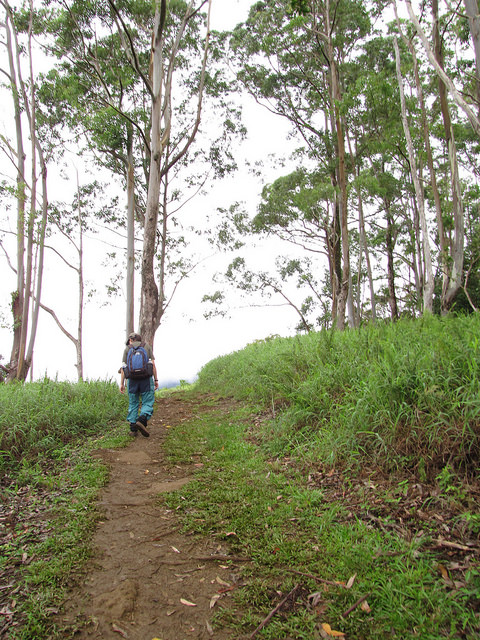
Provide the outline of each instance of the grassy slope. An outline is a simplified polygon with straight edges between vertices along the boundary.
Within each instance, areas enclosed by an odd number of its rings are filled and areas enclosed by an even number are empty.
[[[423,474],[435,474],[448,463],[459,471],[476,475],[479,466],[480,446],[480,317],[476,315],[465,318],[442,318],[434,317],[364,328],[356,331],[315,333],[307,336],[254,343],[242,351],[209,362],[200,373],[199,382],[201,388],[231,395],[280,410],[271,444],[272,452],[293,453],[306,459],[321,459],[326,463],[364,464],[372,460],[386,469],[407,468]]]
[[[328,637],[329,628],[345,633],[350,640],[476,638],[480,635],[480,599],[478,479],[479,459],[479,318],[431,318],[340,333],[328,332],[295,338],[260,341],[239,352],[210,362],[200,373],[199,391],[239,398],[246,404],[225,414],[215,410],[170,430],[167,444],[172,461],[190,461],[192,452],[203,454],[203,467],[198,468],[195,481],[169,498],[189,530],[230,542],[233,551],[250,559],[238,577],[242,585],[215,605],[217,623],[247,636],[294,586],[295,594],[255,637],[275,639]],[[57,638],[49,620],[67,582],[88,552],[88,536],[94,524],[93,504],[96,493],[106,474],[87,456],[92,447],[121,445],[122,440],[108,426],[124,418],[125,400],[111,383],[64,384],[47,381],[33,385],[0,387],[1,485],[3,528],[0,579],[9,585],[20,576],[12,591],[0,591],[0,603],[11,638]],[[48,513],[41,527],[31,513]]]
[[[289,611],[273,618],[257,637],[276,639],[329,637],[327,624],[357,640],[417,637],[428,639],[478,637],[480,602],[478,478],[479,460],[479,317],[465,318],[427,318],[339,333],[328,332],[290,339],[276,339],[252,344],[242,351],[212,361],[200,372],[199,389],[247,400],[250,410],[221,417],[216,413],[170,435],[170,446],[173,459],[189,459],[189,452],[203,450],[205,465],[198,475],[198,482],[171,499],[191,530],[230,540],[236,549],[254,561],[241,575],[248,583],[236,596],[236,605],[219,613],[220,624],[237,625],[240,632],[251,631],[295,584],[298,590]],[[368,604],[345,613],[363,596]],[[355,575],[351,589],[344,588]]]

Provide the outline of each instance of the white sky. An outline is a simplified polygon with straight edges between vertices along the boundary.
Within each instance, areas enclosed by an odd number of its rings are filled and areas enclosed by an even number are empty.
[[[160,383],[180,379],[192,380],[203,365],[214,357],[240,349],[250,342],[274,334],[287,335],[292,333],[297,320],[293,311],[286,307],[252,308],[237,309],[231,319],[204,320],[200,299],[208,291],[215,265],[210,261],[181,286],[163,323],[157,332],[154,349]],[[118,379],[117,372],[124,346],[125,324],[125,302],[121,298],[103,307],[99,298],[95,297],[93,302],[87,301],[84,312],[84,376],[88,379]],[[33,373],[35,379],[43,377],[76,380],[74,344],[61,333],[49,314],[41,313],[34,354]],[[243,153],[251,160],[264,158],[270,153],[284,154],[288,145],[286,141],[287,127],[279,118],[272,121],[272,115],[249,100],[246,105],[246,122],[250,136],[243,147]],[[76,279],[60,262],[48,256],[43,302],[54,309],[72,334],[76,333]],[[247,201],[250,213],[254,211],[263,184],[242,170],[233,177],[215,185],[212,193],[206,201],[197,205],[200,216],[207,213],[208,207],[227,207],[237,200]],[[214,0],[212,11],[212,29],[230,29],[246,17],[253,0]],[[85,253],[86,279],[92,281],[101,270],[102,255],[109,249],[97,242],[91,242]],[[15,287],[14,275],[7,266],[5,258],[0,254],[0,308],[6,315],[10,293]],[[11,346],[11,335],[6,329],[0,329],[0,353],[8,362]],[[263,258],[270,266],[274,257],[259,249],[255,257],[261,266]],[[279,168],[268,176],[268,182],[287,170]],[[50,199],[57,197],[52,192]]]

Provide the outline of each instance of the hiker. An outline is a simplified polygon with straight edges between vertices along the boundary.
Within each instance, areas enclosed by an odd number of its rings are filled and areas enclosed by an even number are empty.
[[[143,344],[140,334],[132,333],[128,336],[120,370],[121,379],[120,384],[120,392],[125,393],[125,379],[128,379],[128,391],[129,405],[127,419],[130,424],[131,434],[135,437],[138,431],[146,438],[150,435],[147,429],[147,423],[153,413],[155,391],[158,387],[157,371],[151,346]]]

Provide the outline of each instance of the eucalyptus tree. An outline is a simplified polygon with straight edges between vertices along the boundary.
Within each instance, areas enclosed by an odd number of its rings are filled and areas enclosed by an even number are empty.
[[[16,290],[12,293],[13,339],[7,378],[25,380],[32,362],[38,322],[43,278],[44,242],[47,224],[48,205],[47,194],[47,155],[40,139],[37,121],[37,99],[35,82],[32,41],[33,35],[33,2],[30,0],[25,9],[15,11],[7,0],[1,0],[0,4],[4,10],[4,21],[2,25],[5,36],[4,44],[7,55],[7,67],[0,70],[7,79],[13,102],[14,142],[2,136],[2,143],[15,168],[16,176],[17,228],[16,264],[13,268],[16,273]],[[37,187],[41,181],[41,193]]]
[[[329,211],[331,234],[332,315],[337,326],[343,329],[348,299],[351,295],[350,275],[349,214],[349,171],[346,148],[344,89],[344,70],[359,42],[368,37],[372,29],[371,16],[383,3],[367,5],[356,0],[308,0],[295,4],[293,14],[291,2],[274,2],[267,0],[253,5],[247,22],[233,31],[232,46],[237,58],[238,76],[246,88],[256,99],[273,113],[288,120],[296,134],[303,140],[305,157],[325,174],[333,188],[324,202],[324,208]],[[354,323],[349,313],[349,323]]]
[[[134,325],[135,220],[141,223],[144,215],[144,199],[142,186],[148,179],[146,154],[149,148],[147,99],[138,73],[133,69],[122,45],[122,38],[118,31],[110,3],[73,2],[68,0],[45,3],[48,11],[43,14],[43,26],[53,36],[49,47],[50,55],[59,61],[46,75],[40,90],[44,106],[44,119],[57,134],[61,144],[66,124],[76,144],[83,153],[92,154],[97,164],[123,179],[126,191],[126,224],[120,219],[116,223],[126,227],[127,239],[126,272],[126,333],[132,332]],[[134,35],[144,66],[148,57],[149,37],[152,26],[151,3],[137,1],[132,7],[136,22]]]
[[[354,160],[359,165],[359,180],[367,189],[367,196],[381,200],[386,222],[385,237],[389,296],[392,318],[398,317],[399,309],[397,291],[400,279],[404,280],[403,310],[412,313],[432,310],[434,287],[434,261],[438,254],[443,259],[446,234],[444,228],[448,206],[448,197],[439,174],[443,169],[444,159],[441,127],[438,109],[426,105],[435,105],[437,95],[431,74],[417,54],[410,33],[403,35],[398,22],[391,25],[391,34],[377,37],[366,43],[357,67],[360,71],[354,86],[354,95],[359,96],[348,113],[347,124],[360,152]],[[395,55],[395,39],[399,32],[402,36]],[[438,247],[433,245],[434,238],[439,243]]]
[[[212,0],[167,2],[163,0],[127,2],[110,0],[92,3],[64,0],[54,5],[62,11],[53,14],[50,27],[55,34],[55,49],[62,58],[55,72],[48,76],[51,107],[62,96],[55,115],[58,123],[66,113],[70,126],[82,131],[104,166],[122,176],[127,187],[130,216],[128,225],[129,237],[133,235],[133,211],[142,234],[140,330],[147,341],[153,342],[155,333],[180,281],[192,269],[191,254],[179,253],[184,241],[182,234],[171,232],[171,226],[179,224],[177,215],[182,203],[190,199],[204,187],[205,183],[234,169],[235,165],[229,146],[233,137],[243,132],[238,122],[239,110],[229,103],[228,96],[232,89],[226,81],[222,67],[222,35],[210,33],[209,20]],[[215,120],[208,133],[201,128],[202,115],[215,112]],[[133,263],[133,251],[129,250],[128,263]],[[127,315],[127,328],[132,316],[131,309]]]
[[[411,22],[419,38],[428,60],[437,77],[438,93],[443,124],[443,133],[449,165],[449,199],[451,203],[451,225],[447,222],[441,242],[441,260],[443,281],[441,299],[442,312],[446,312],[451,306],[462,285],[464,262],[465,228],[462,187],[455,131],[462,127],[471,128],[479,141],[480,135],[479,98],[480,76],[480,43],[478,13],[478,3],[465,0],[464,4],[466,12],[463,16],[447,2],[442,15],[439,0],[432,0],[429,4],[431,11],[431,23],[428,27],[432,34],[432,39],[428,38],[424,24],[415,11],[410,0],[406,0],[406,4]],[[462,34],[466,30],[461,28],[468,26],[471,46],[469,50],[454,58],[450,54],[448,48],[454,32],[448,27],[459,20],[461,25],[455,32]],[[456,112],[458,108],[466,118],[463,122]],[[463,37],[462,45],[468,40]]]
[[[336,276],[341,273],[340,253],[338,249],[338,236],[332,227],[331,204],[335,197],[335,187],[331,184],[329,172],[324,167],[316,171],[309,171],[305,168],[299,168],[293,172],[279,178],[263,188],[257,212],[250,224],[250,231],[256,234],[273,235],[300,249],[302,255],[310,254],[316,263],[316,271],[322,263],[328,266],[329,282],[328,293],[332,294],[332,285],[336,280]],[[295,261],[295,270],[301,284],[314,281],[312,259]],[[322,306],[321,297],[318,293],[319,289],[317,285],[312,287],[314,294],[308,305],[310,312],[317,306]],[[292,275],[291,271],[282,267],[278,269],[280,281],[285,280],[287,275]],[[309,324],[301,318],[303,330]]]
[[[403,142],[397,92],[395,88],[391,42],[383,36],[372,34],[371,38],[362,44],[357,53],[356,62],[348,66],[348,78],[345,83],[344,98],[348,108],[345,119],[350,151],[350,158],[354,175],[352,186],[357,194],[359,217],[359,233],[364,248],[363,252],[367,265],[373,257],[369,272],[369,281],[372,316],[376,316],[377,293],[374,289],[374,282],[385,280],[386,270],[386,294],[380,296],[387,299],[391,319],[397,319],[399,315],[397,284],[399,269],[396,249],[402,228],[402,210],[398,205],[404,181],[400,177],[402,173]],[[369,214],[364,215],[364,207]]]
[[[302,303],[298,303],[296,299],[299,286],[308,286],[318,297],[316,282],[306,266],[300,264],[299,260],[291,260],[278,258],[276,264],[278,275],[274,277],[271,273],[257,269],[249,269],[243,257],[237,256],[230,264],[225,274],[227,282],[234,285],[244,295],[250,295],[258,292],[266,298],[273,299],[270,306],[288,306],[295,311],[299,319],[296,329],[301,332],[310,332],[315,325],[307,317],[313,306],[313,300],[311,295],[307,296]],[[291,277],[299,276],[298,281],[292,292],[285,282]],[[217,299],[213,296],[205,296],[204,301],[208,298],[210,302],[218,303],[223,301]]]
[[[74,272],[77,282],[77,316],[76,331],[70,331],[61,317],[65,309],[57,310],[41,302],[41,308],[51,316],[59,329],[72,343],[75,347],[77,376],[79,381],[83,379],[83,335],[85,302],[87,297],[92,297],[94,291],[87,289],[84,270],[84,240],[86,232],[93,234],[97,233],[96,218],[103,224],[111,215],[112,205],[102,209],[99,205],[104,187],[95,181],[89,184],[80,185],[77,171],[76,193],[70,205],[61,202],[51,203],[49,211],[49,226],[50,232],[47,236],[45,248],[56,255],[63,265]],[[59,235],[65,239],[66,244],[73,248],[73,259],[68,256],[66,251],[61,251],[57,236]]]
[[[417,162],[409,122],[407,115],[403,76],[401,71],[400,52],[398,41],[395,37],[394,40],[397,76],[399,86],[402,121],[407,147],[411,175],[414,186],[418,214],[422,235],[422,246],[425,266],[424,273],[423,296],[423,312],[433,312],[433,302],[434,282],[431,251],[429,235],[425,210],[425,201],[419,175],[417,171]]]

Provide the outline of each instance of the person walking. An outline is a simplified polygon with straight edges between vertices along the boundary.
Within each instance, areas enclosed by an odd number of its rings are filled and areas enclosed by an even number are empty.
[[[130,425],[130,433],[136,437],[138,430],[145,438],[150,435],[147,429],[147,424],[153,413],[155,391],[158,387],[157,371],[152,349],[149,345],[144,344],[140,335],[134,332],[129,335],[124,349],[120,371],[120,392],[124,394],[126,386],[125,381],[127,380],[128,397],[129,403],[127,418]]]

